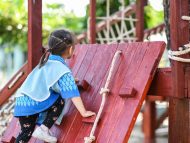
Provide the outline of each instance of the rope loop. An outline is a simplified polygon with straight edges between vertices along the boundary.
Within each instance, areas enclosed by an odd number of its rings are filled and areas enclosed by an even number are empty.
[[[180,51],[175,51],[169,50],[168,53],[168,57],[173,60],[180,62],[182,62],[189,63],[190,61],[190,59],[187,59],[179,57],[178,56],[186,54],[190,52],[190,43],[187,44],[182,46],[178,48],[179,50]]]
[[[182,16],[181,19],[183,20],[190,21],[190,16]]]
[[[90,143],[94,141],[95,141],[95,136],[88,136],[90,137],[85,137],[84,139],[85,143]]]
[[[101,95],[105,93],[109,93],[110,91],[110,89],[104,87],[102,88],[101,89],[99,93],[101,94]]]

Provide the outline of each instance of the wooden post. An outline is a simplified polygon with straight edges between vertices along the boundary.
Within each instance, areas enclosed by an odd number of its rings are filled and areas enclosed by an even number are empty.
[[[153,102],[146,100],[145,107],[144,105],[143,120],[143,125],[144,139],[144,143],[155,143],[155,131],[156,115],[156,107],[155,102]]]
[[[188,96],[185,91],[187,90],[185,86],[186,78],[185,80],[186,67],[190,65],[183,63],[175,61],[171,61],[172,74],[173,80],[173,94],[174,98],[170,98],[169,105],[169,143],[189,143],[190,141],[190,100],[187,98]],[[170,0],[170,21],[171,49],[174,50],[178,50],[178,47],[188,43],[189,41],[189,22],[181,19],[181,16],[185,15],[189,15],[189,0]],[[182,56],[187,58],[189,56],[185,55],[187,56]]]
[[[136,23],[136,33],[137,41],[143,41],[144,29],[144,7],[146,3],[147,0],[137,0],[136,3],[136,17],[138,21]]]
[[[28,0],[28,72],[29,72],[37,65],[42,54],[42,0]]]
[[[88,30],[89,30],[89,40],[90,44],[92,44],[96,43],[96,0],[90,0],[90,26]]]

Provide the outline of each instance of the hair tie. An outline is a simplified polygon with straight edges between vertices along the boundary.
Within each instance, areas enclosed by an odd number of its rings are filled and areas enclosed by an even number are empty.
[[[58,41],[63,42],[61,39],[53,35],[49,36],[52,37],[58,40]]]

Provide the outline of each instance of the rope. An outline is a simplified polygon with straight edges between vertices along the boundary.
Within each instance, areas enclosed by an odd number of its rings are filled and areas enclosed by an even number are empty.
[[[85,142],[86,143],[90,143],[94,141],[95,139],[95,138],[94,134],[99,120],[101,115],[104,108],[105,103],[107,94],[108,94],[110,90],[108,89],[111,79],[113,75],[114,66],[116,62],[117,58],[122,52],[120,51],[116,51],[116,52],[112,60],[112,61],[108,75],[105,85],[102,89],[101,87],[100,94],[102,95],[102,99],[100,107],[98,112],[94,123],[89,136],[84,138]]]
[[[190,21],[190,17],[188,16],[183,16],[181,17],[183,21],[184,20]]]
[[[190,52],[190,43],[183,46],[184,47],[179,47],[179,51],[173,51],[169,50],[168,53],[168,57],[173,60],[181,62],[185,62],[189,63],[190,61],[190,59],[180,58],[182,57],[176,57],[178,56],[186,54]]]

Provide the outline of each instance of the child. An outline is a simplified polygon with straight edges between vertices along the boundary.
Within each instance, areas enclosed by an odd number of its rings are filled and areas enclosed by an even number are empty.
[[[49,130],[52,126],[59,116],[64,107],[65,99],[70,99],[83,117],[89,117],[95,115],[95,113],[91,111],[86,110],[80,97],[80,95],[71,72],[64,59],[68,59],[72,56],[74,49],[75,39],[73,34],[66,30],[56,30],[50,34],[48,42],[49,49],[42,55],[39,65],[35,67],[33,71],[31,72],[18,91],[16,97],[16,101],[14,113],[14,116],[19,118],[21,128],[21,132],[16,139],[16,143],[26,143],[30,140],[31,136],[42,140],[46,142],[57,142],[57,138],[52,136]],[[41,125],[35,129],[36,121],[40,113],[45,112],[43,111],[47,111],[47,115],[45,119]]]

